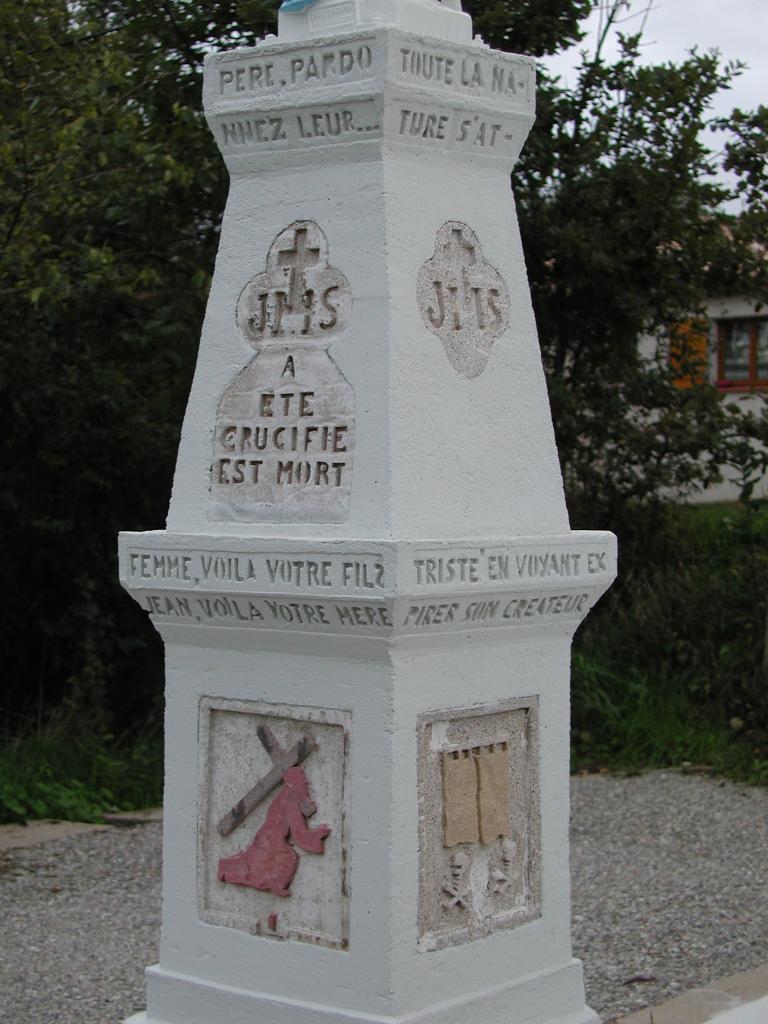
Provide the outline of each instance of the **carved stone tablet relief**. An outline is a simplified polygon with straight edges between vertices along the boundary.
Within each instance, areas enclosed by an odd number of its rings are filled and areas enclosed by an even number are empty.
[[[218,408],[211,473],[211,518],[216,520],[338,522],[348,519],[355,438],[355,396],[352,388],[326,350],[331,341],[347,327],[351,311],[351,291],[345,275],[329,265],[328,243],[318,224],[300,220],[282,231],[270,246],[265,270],[245,285],[237,305],[237,324],[244,338],[258,353],[225,390]]]
[[[304,941],[344,949],[348,943],[348,901],[346,813],[346,771],[349,723],[347,714],[317,709],[292,708],[205,698],[200,707],[200,803],[198,881],[199,914],[204,921],[272,938]]]
[[[419,723],[418,771],[419,805],[419,950],[428,951],[469,941],[529,921],[540,914],[541,872],[537,734],[539,713],[534,697],[523,701],[422,716]]]
[[[493,345],[509,326],[510,302],[507,286],[498,271],[485,259],[477,236],[465,223],[450,220],[437,231],[434,254],[420,269],[417,282],[417,298],[419,309],[427,329],[440,338],[450,363],[459,373],[470,379],[478,377],[486,368]]]

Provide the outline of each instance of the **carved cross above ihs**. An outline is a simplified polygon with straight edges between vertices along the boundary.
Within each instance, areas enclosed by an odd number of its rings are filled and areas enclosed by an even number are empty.
[[[274,340],[288,338],[307,340],[338,333],[346,326],[351,306],[351,291],[346,277],[329,263],[328,242],[319,225],[311,221],[297,221],[283,229],[270,245],[264,272],[258,274],[247,283],[238,300],[237,322],[247,340],[258,349]]]
[[[294,245],[292,249],[278,251],[278,259],[280,267],[289,269],[288,305],[292,312],[297,312],[304,303],[304,295],[308,291],[304,271],[320,262],[320,249],[307,246],[308,232],[306,228],[297,228],[294,237]]]
[[[454,259],[459,266],[473,265],[477,262],[475,246],[465,236],[463,228],[455,227],[451,229],[449,238],[444,247],[447,257]]]

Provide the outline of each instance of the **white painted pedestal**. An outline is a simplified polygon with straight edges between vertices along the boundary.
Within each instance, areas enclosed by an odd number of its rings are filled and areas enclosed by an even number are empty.
[[[333,1024],[385,1022],[586,1024],[597,1019],[585,1006],[580,963],[571,959],[568,857],[569,661],[572,632],[616,575],[613,535],[570,532],[508,175],[533,120],[534,64],[472,42],[469,18],[432,0],[321,0],[300,15],[281,14],[281,40],[210,57],[206,69],[205,110],[233,179],[180,451],[167,531],[120,536],[121,581],[151,616],[166,643],[167,687],[163,924],[160,963],[149,970],[147,1024]],[[221,835],[221,819],[272,770],[277,785],[234,814]]]

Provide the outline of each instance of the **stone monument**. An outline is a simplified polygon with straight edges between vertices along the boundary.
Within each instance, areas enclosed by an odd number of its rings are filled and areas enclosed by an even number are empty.
[[[615,576],[614,536],[569,529],[509,176],[534,118],[534,61],[491,50],[476,37],[457,0],[290,0],[280,12],[279,34],[251,48],[210,55],[205,69],[204,110],[232,177],[221,241],[182,438],[166,531],[120,536],[121,580],[165,638],[167,671],[165,828],[161,962],[148,970],[148,1007],[135,1024],[587,1024],[597,1019],[585,1005],[581,968],[570,952],[568,852],[569,658],[573,632]]]

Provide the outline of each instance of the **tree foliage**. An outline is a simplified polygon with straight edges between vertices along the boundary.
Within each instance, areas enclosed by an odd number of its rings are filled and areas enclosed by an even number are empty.
[[[598,52],[584,55],[573,90],[546,79],[541,87],[538,122],[513,177],[566,487],[575,516],[585,524],[597,514],[616,524],[637,501],[667,500],[671,491],[692,491],[718,479],[721,464],[736,465],[748,485],[764,467],[764,454],[747,439],[767,439],[765,420],[724,401],[712,385],[679,390],[664,342],[650,361],[637,345],[641,335],[658,335],[666,342],[671,326],[702,310],[706,298],[736,294],[763,302],[768,286],[762,239],[767,221],[757,205],[766,165],[755,158],[762,144],[751,119],[737,115],[726,125],[711,114],[712,99],[739,72],[739,64],[723,64],[717,54],[692,52],[682,63],[646,67],[639,62],[639,37],[621,37],[621,58],[610,64]],[[726,165],[737,174],[734,187],[726,184],[706,140],[707,127],[729,127],[733,133]],[[749,211],[739,218],[726,212],[726,204],[739,194],[749,199]],[[764,123],[765,111],[753,116]]]
[[[0,291],[4,315],[0,337],[0,449],[4,479],[0,499],[2,624],[7,678],[6,727],[67,697],[79,707],[110,709],[118,722],[130,719],[158,691],[158,642],[116,582],[115,538],[118,530],[162,527],[184,404],[188,392],[227,187],[225,171],[200,111],[202,61],[210,48],[251,43],[273,28],[278,0],[0,0],[0,99],[5,116],[0,131]],[[637,40],[627,38],[618,62],[586,56],[574,89],[542,77],[538,121],[513,177],[569,497],[581,525],[610,525],[631,502],[651,499],[671,484],[695,486],[715,475],[717,461],[754,458],[746,438],[763,428],[729,409],[709,387],[675,390],[665,361],[642,362],[637,337],[688,315],[716,291],[765,293],[765,263],[754,241],[765,234],[766,110],[738,112],[720,127],[728,132],[723,161],[735,176],[733,189],[713,177],[715,159],[702,141],[712,98],[738,71],[711,54],[694,53],[680,65],[641,66]],[[543,57],[577,40],[593,0],[466,0],[478,30],[494,46]],[[731,189],[748,205],[737,219],[721,210]]]

